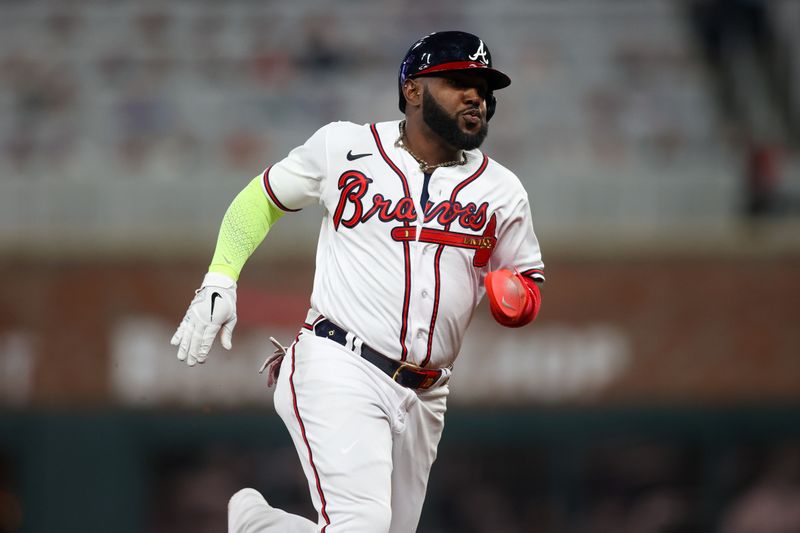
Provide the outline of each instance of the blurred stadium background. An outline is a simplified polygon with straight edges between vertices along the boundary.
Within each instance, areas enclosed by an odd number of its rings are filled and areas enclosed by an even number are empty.
[[[480,308],[456,367],[450,412],[419,531],[427,533],[798,533],[800,526],[800,7],[793,0],[621,0],[263,1],[1,0],[0,5],[0,511],[0,532],[223,532],[227,497],[243,485],[258,487],[275,504],[310,516],[312,511],[299,465],[257,368],[269,350],[268,336],[290,339],[305,316],[320,212],[314,208],[282,220],[243,272],[233,354],[216,351],[203,368],[184,369],[167,343],[210,259],[219,221],[231,199],[252,177],[330,120],[365,122],[396,119],[396,71],[403,52],[417,37],[437,29],[463,29],[481,35],[514,83],[501,93],[486,152],[516,171],[528,188],[547,267],[543,312],[533,327],[504,331]]]

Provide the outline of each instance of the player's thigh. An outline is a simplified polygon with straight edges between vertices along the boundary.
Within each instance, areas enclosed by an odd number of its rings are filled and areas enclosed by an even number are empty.
[[[393,464],[392,483],[393,497],[392,502],[393,516],[389,533],[412,533],[416,531],[425,498],[431,467],[436,458],[438,445],[443,431],[448,389],[443,387],[436,390],[421,394],[420,399],[408,410],[405,430],[395,436],[393,448]]]
[[[364,372],[361,362],[329,341],[315,338],[300,339],[283,363],[275,399],[276,407],[292,437],[309,483],[312,499],[319,513],[321,524],[330,523],[325,532],[375,532],[388,531],[391,514],[392,436],[387,409],[369,374]]]

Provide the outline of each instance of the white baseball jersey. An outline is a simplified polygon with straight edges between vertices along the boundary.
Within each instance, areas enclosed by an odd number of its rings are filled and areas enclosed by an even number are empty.
[[[488,272],[500,269],[516,270],[541,282],[544,278],[539,244],[534,232],[527,193],[515,175],[477,150],[466,151],[466,164],[435,169],[427,178],[427,203],[421,206],[426,178],[411,154],[394,145],[399,136],[399,120],[368,125],[337,122],[322,127],[309,140],[263,173],[264,191],[279,208],[293,212],[318,201],[323,207],[323,220],[319,238],[310,317],[322,315],[361,338],[367,345],[392,358],[431,368],[443,368],[453,364],[474,311],[484,293],[483,279]]]

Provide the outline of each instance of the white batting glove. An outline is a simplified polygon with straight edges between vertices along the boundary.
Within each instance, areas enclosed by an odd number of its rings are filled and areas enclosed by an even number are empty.
[[[236,282],[225,274],[211,272],[206,275],[200,288],[191,303],[183,320],[169,343],[179,347],[177,356],[180,361],[185,361],[191,367],[198,363],[204,363],[217,334],[222,329],[220,337],[222,346],[229,351],[232,346],[232,334],[237,320],[236,309]]]

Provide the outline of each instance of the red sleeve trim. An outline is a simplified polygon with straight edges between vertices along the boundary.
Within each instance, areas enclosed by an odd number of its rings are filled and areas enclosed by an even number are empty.
[[[271,169],[271,166],[266,169],[263,175],[262,180],[264,184],[265,189],[272,202],[280,209],[287,212],[297,212],[301,209],[292,209],[287,207],[282,203],[278,200],[270,184],[269,179],[269,173]]]
[[[530,269],[519,273],[523,276],[530,278],[532,278],[537,281],[544,282],[545,278],[543,270],[539,269]]]

